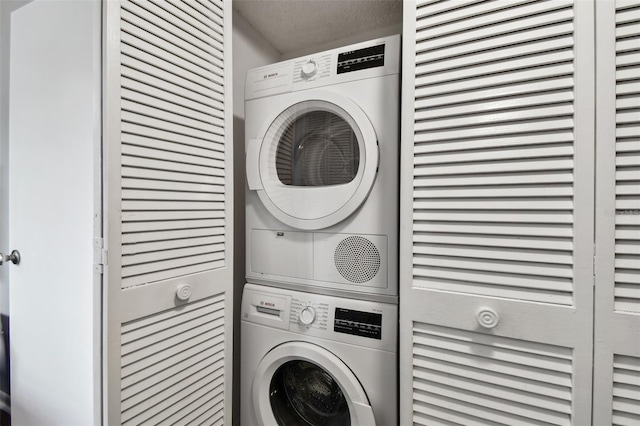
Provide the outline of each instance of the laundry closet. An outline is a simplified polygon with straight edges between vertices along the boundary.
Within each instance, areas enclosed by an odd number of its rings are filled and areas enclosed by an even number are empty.
[[[0,149],[2,214],[9,220],[0,227],[0,252],[20,251],[21,258],[3,258],[1,296],[11,318],[11,413],[17,424],[85,424],[200,423],[223,424],[298,423],[375,424],[481,424],[631,425],[640,422],[640,278],[640,3],[636,0],[305,2],[231,1],[128,0],[101,2],[32,2],[14,7],[2,3]],[[354,155],[385,152],[377,117],[360,120],[345,89],[312,99],[325,109],[292,126],[309,111],[290,107],[306,101],[298,98],[256,125],[247,114],[264,107],[260,84],[246,91],[247,75],[258,69],[292,78],[291,89],[269,95],[298,97],[301,83],[318,92],[345,77],[344,84],[398,75],[398,111],[358,109],[397,120],[397,190],[385,208],[397,212],[397,232],[359,229],[367,220],[348,226],[349,217],[365,211],[368,192],[356,207],[336,222],[304,225],[286,220],[287,206],[279,205],[286,193],[366,182],[365,167]],[[296,170],[290,156],[321,163],[325,152],[338,159],[347,146],[352,155],[330,179]],[[298,133],[318,137],[317,123],[333,123],[335,146],[306,154]],[[291,142],[288,150],[253,148],[271,134]],[[364,258],[367,269],[328,270]],[[318,241],[331,255],[316,259]],[[369,61],[372,66],[358,71],[348,67]],[[387,67],[395,54],[400,62],[397,68]],[[367,144],[374,134],[378,150]],[[309,215],[331,205],[318,204]],[[384,405],[385,390],[394,400]]]

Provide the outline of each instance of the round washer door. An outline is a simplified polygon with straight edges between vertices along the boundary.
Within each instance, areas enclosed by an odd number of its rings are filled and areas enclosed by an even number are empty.
[[[309,230],[326,228],[342,221],[354,212],[366,199],[374,183],[378,165],[378,145],[374,128],[363,111],[350,99],[333,93],[316,91],[292,95],[287,107],[271,120],[257,140],[250,141],[247,154],[247,177],[257,169],[260,182],[258,192],[261,201],[271,214],[284,223],[295,228]]]
[[[289,342],[276,347],[266,354],[257,367],[252,386],[252,396],[255,415],[260,425],[358,426],[375,426],[374,414],[363,388],[351,370],[336,356],[322,347],[305,342]]]

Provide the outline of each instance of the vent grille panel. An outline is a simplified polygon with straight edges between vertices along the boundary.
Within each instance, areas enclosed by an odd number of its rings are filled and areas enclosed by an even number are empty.
[[[419,323],[413,323],[413,353],[414,423],[423,425],[442,424],[493,424],[567,425],[571,424],[572,402],[572,349]]]
[[[640,56],[637,51],[640,44],[640,6],[625,6],[625,2],[616,2],[620,5],[616,11],[616,163],[615,240],[615,269],[614,310],[640,313]]]
[[[414,236],[413,241],[414,287],[565,305],[573,305],[574,85],[574,10],[570,1],[545,2],[518,1],[509,3],[461,2],[429,2],[419,5],[417,13],[415,129],[414,142]]]
[[[225,155],[223,37],[221,6],[214,2],[140,1],[122,1],[121,8],[121,26],[122,220],[122,287],[126,288],[218,268],[225,267]]]
[[[172,309],[142,319],[124,323],[121,330],[121,353],[122,357],[121,378],[122,425],[172,423],[178,422],[184,424],[197,419],[222,418],[224,387],[224,335],[225,323],[224,319],[226,306],[224,295],[219,295],[187,305],[180,310]]]
[[[356,283],[364,283],[373,279],[378,273],[380,269],[381,261],[380,253],[374,243],[365,238],[357,236],[351,236],[340,242],[336,248],[334,254],[334,259],[335,265],[338,271],[346,280]]]

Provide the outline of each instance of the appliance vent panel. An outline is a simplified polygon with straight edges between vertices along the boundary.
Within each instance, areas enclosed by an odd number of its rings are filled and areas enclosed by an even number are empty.
[[[181,2],[136,0],[121,2],[121,67],[122,257],[122,288],[130,287],[224,267],[225,263],[225,146],[224,105],[222,1]]]
[[[616,10],[616,184],[615,219],[615,271],[614,310],[640,313],[640,92],[638,88],[640,81],[640,58],[638,54],[640,43],[640,10],[637,5],[622,3]]]
[[[346,280],[356,283],[364,283],[373,279],[380,270],[381,258],[379,251],[373,243],[367,239],[359,236],[350,236],[339,243],[334,254],[334,259],[336,267],[339,272]]]
[[[413,241],[413,284],[416,288],[573,306],[574,266],[574,71],[574,9],[571,1],[464,2],[425,2],[418,5],[417,18],[415,86]]]
[[[413,323],[413,424],[428,425],[440,424],[525,425],[570,425],[572,412],[572,350],[569,348],[420,323]]]
[[[124,323],[121,330],[122,353],[121,376],[121,421],[122,425],[153,424],[203,424],[213,424],[222,423],[224,412],[224,350],[225,312],[226,306],[224,295],[217,295],[176,309],[168,310],[142,319]]]
[[[612,419],[612,424],[619,425],[640,424],[640,392],[640,358],[617,355],[614,355],[613,372],[613,397],[612,406],[613,410]]]

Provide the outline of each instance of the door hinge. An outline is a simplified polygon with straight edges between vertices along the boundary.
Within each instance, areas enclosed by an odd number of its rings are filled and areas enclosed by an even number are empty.
[[[104,272],[104,268],[108,263],[108,251],[104,247],[104,239],[100,237],[96,237],[93,244],[94,250],[94,272],[101,274],[105,273]]]

